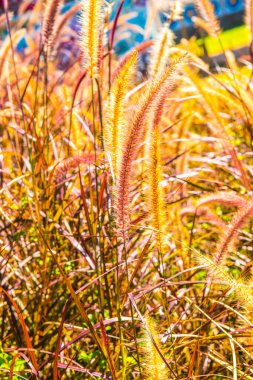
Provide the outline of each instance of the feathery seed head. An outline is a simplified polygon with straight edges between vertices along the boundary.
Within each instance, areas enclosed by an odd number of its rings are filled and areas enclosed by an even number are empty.
[[[251,32],[251,35],[253,32],[253,0],[245,0],[245,23]]]
[[[143,348],[144,352],[145,372],[145,380],[162,380],[167,379],[169,375],[167,367],[165,363],[162,359],[160,354],[163,355],[163,351],[161,343],[160,343],[158,327],[156,322],[150,317],[145,317],[146,326],[146,330],[144,334],[144,344]]]
[[[166,24],[165,24],[155,41],[152,51],[150,59],[150,75],[151,77],[156,75],[160,72],[161,73],[167,65],[169,57],[169,49],[174,43],[174,37],[175,39],[174,33],[170,30],[168,25]]]
[[[80,20],[81,32],[80,30],[79,42],[83,60],[83,66],[90,71],[92,77],[97,76],[99,71],[100,60],[101,60],[100,54],[103,36],[103,18],[104,14],[103,7],[103,0],[82,0],[81,2],[82,6]]]
[[[220,264],[216,263],[211,256],[209,256],[198,253],[199,254],[195,254],[195,259],[197,263],[197,264],[201,265],[205,268],[206,268],[209,274],[212,278],[212,280],[214,280],[224,285],[228,285],[228,283],[230,288],[232,285],[232,279],[225,266]]]
[[[225,287],[229,289],[229,294],[232,293],[233,297],[237,299],[244,308],[248,311],[253,311],[253,293],[252,288],[248,282],[246,282],[245,278],[237,278],[230,273],[229,274],[228,268],[221,264],[217,264],[211,257],[202,255],[203,254],[199,254],[194,256],[198,264],[203,265],[207,269],[208,273],[211,277],[211,281],[213,281],[220,284],[220,286]]]
[[[94,164],[95,162],[95,156],[92,154],[88,154],[84,155],[80,156],[72,156],[65,159],[55,166],[53,173],[52,179],[56,184],[60,182],[64,179],[64,177],[68,171],[69,170],[77,168],[81,163]]]
[[[165,195],[161,183],[163,179],[162,165],[160,139],[161,141],[160,132],[160,121],[163,110],[163,100],[162,98],[160,106],[157,107],[149,133],[150,137],[147,142],[146,147],[146,158],[148,175],[147,178],[147,187],[146,196],[150,214],[150,222],[152,227],[155,231],[155,235],[158,248],[160,252],[164,251],[166,244],[166,210]]]
[[[55,24],[62,2],[62,0],[47,0],[47,2],[45,8],[43,24],[42,31],[42,35],[43,43],[50,47],[51,46],[54,39],[55,31]]]
[[[253,202],[248,201],[248,202],[244,204],[242,208],[234,215],[231,221],[227,227],[222,231],[222,235],[220,241],[214,254],[214,260],[216,264],[221,264],[225,262],[229,248],[233,245],[238,234],[238,230],[244,226],[253,214]]]
[[[105,142],[106,150],[110,153],[114,178],[117,178],[118,174],[120,159],[121,161],[123,138],[126,134],[127,124],[126,118],[124,116],[124,105],[125,97],[129,88],[135,69],[137,62],[138,55],[137,51],[133,51],[132,55],[128,59],[123,65],[113,83],[109,96],[107,107],[107,121],[105,125]]]
[[[150,81],[138,108],[132,119],[128,133],[126,137],[122,152],[122,157],[119,170],[119,179],[117,185],[117,194],[116,207],[118,228],[121,234],[125,236],[129,223],[128,205],[129,201],[130,183],[132,172],[132,166],[137,156],[138,148],[142,135],[145,121],[147,116],[151,110],[155,113],[160,106],[161,100],[166,98],[170,92],[172,90],[176,80],[178,72],[186,61],[186,56],[183,56],[169,66],[162,74]]]
[[[208,30],[210,35],[217,37],[217,36],[221,31],[220,25],[214,11],[214,6],[211,2],[210,0],[195,0],[198,9],[201,15],[206,23],[206,30]]]

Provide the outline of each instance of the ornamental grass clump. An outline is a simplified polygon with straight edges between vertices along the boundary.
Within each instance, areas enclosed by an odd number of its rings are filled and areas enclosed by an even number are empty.
[[[4,14],[0,16],[0,27],[3,32],[0,44],[0,235],[1,248],[0,267],[0,379],[55,380],[97,378],[112,380],[219,379],[252,379],[252,314],[253,296],[252,267],[253,211],[252,196],[253,94],[251,57],[240,57],[223,49],[223,34],[211,2],[198,0],[199,17],[194,22],[220,42],[222,65],[204,55],[195,37],[178,41],[168,27],[181,12],[176,2],[163,4],[166,22],[154,38],[135,44],[122,55],[117,54],[132,33],[150,35],[153,20],[159,26],[159,13],[149,14],[145,29],[133,23],[138,9],[134,3],[127,12],[127,1],[82,0],[66,10],[63,2],[38,0],[33,9],[28,1],[21,1],[14,16],[5,0]],[[251,4],[249,0],[245,12],[251,34]],[[24,37],[27,43],[20,54],[20,42]],[[162,9],[153,2],[149,9]],[[71,29],[78,18],[78,31]]]

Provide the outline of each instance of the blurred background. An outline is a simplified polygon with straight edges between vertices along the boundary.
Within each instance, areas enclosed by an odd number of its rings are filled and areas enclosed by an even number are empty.
[[[161,0],[157,1],[153,0],[124,0],[118,27],[118,31],[115,37],[114,50],[116,54],[121,55],[125,53],[134,46],[141,43],[146,40],[153,39],[164,24],[167,23],[168,27],[174,32],[175,36],[176,42],[180,42],[184,38],[195,40],[197,47],[201,50],[198,54],[204,56],[205,59],[210,61],[215,58],[214,62],[222,60],[222,53],[220,59],[221,48],[219,42],[211,37],[207,36],[205,32],[196,22],[198,14],[196,7],[192,0]],[[250,43],[250,35],[249,31],[244,24],[244,11],[245,5],[244,0],[212,0],[216,15],[220,20],[223,31],[221,38],[225,50],[234,50],[237,55],[241,56],[248,54],[248,47]],[[33,36],[34,30],[40,29],[41,17],[35,19],[34,14],[38,14],[34,10],[35,7],[43,9],[44,2],[40,0],[9,0],[7,2],[12,24],[18,24],[19,28],[26,27],[27,31],[25,36],[21,38],[17,46],[18,52],[22,53],[28,46],[27,40]],[[64,68],[74,59],[78,56],[78,44],[75,43],[77,38],[77,32],[79,28],[79,13],[77,8],[72,16],[68,18],[67,26],[68,30],[62,38],[57,50],[59,58],[59,68]],[[75,0],[70,1],[66,0],[60,13],[65,14],[73,9],[78,7],[79,2]],[[110,18],[113,19],[122,1],[118,0],[111,2]],[[3,26],[6,19],[2,18],[2,23],[0,19],[0,38],[4,39],[7,33],[7,29]],[[4,0],[0,0],[0,14],[4,14]],[[27,28],[27,23],[31,21],[30,17],[33,17],[33,28]],[[145,66],[145,53],[142,58]]]

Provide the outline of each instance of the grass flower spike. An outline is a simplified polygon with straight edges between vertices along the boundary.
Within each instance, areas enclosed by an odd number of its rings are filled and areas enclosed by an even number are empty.
[[[247,26],[251,33],[252,35],[253,33],[253,0],[245,0],[245,22]]]
[[[54,39],[55,29],[55,25],[57,17],[59,13],[60,5],[61,7],[62,1],[60,0],[47,0],[45,8],[43,25],[42,34],[44,44],[51,46],[51,44]]]
[[[214,6],[211,2],[210,0],[195,0],[198,9],[201,15],[206,23],[206,30],[208,30],[210,35],[217,37],[221,31],[220,25],[214,11]]]
[[[253,202],[248,201],[246,205],[245,203],[243,206],[233,217],[231,221],[227,227],[223,232],[218,245],[216,251],[214,255],[214,260],[216,264],[220,264],[225,262],[229,248],[232,246],[238,234],[238,230],[244,226],[248,222],[249,218],[253,216]]]
[[[114,178],[117,178],[119,166],[121,158],[122,150],[123,138],[127,133],[127,122],[126,118],[124,114],[124,103],[125,97],[129,87],[129,85],[133,76],[137,61],[137,53],[135,50],[126,62],[125,62],[118,75],[115,79],[110,92],[108,101],[107,116],[107,121],[105,127],[105,138],[106,150],[110,153]]]
[[[153,46],[151,55],[150,60],[150,65],[149,69],[150,73],[150,76],[153,77],[164,70],[165,67],[168,62],[169,56],[169,48],[173,45],[174,41],[174,35],[167,24],[165,24],[155,41],[155,43]]]
[[[82,53],[83,62],[83,66],[90,71],[91,77],[97,76],[99,70],[100,60],[100,54],[103,29],[103,0],[81,0],[82,7],[80,21],[80,25],[81,29],[79,39],[80,48]]]
[[[129,201],[130,183],[132,172],[132,167],[137,155],[139,145],[141,137],[142,137],[145,120],[150,111],[156,112],[159,107],[161,99],[170,93],[176,81],[178,72],[186,61],[186,55],[173,63],[158,77],[150,81],[145,92],[145,94],[142,99],[138,110],[131,121],[129,131],[124,144],[121,163],[119,171],[119,177],[117,185],[117,192],[116,207],[117,221],[120,233],[125,237],[129,224],[129,215],[128,211]]]
[[[168,379],[169,373],[168,369],[164,361],[160,356],[163,355],[163,351],[162,346],[160,342],[158,328],[157,323],[150,316],[145,319],[147,329],[145,332],[144,340],[143,353],[143,358],[145,365],[145,369],[144,373],[145,375],[145,380],[163,380]]]
[[[166,236],[167,229],[166,228],[166,206],[164,190],[161,184],[163,179],[161,149],[161,137],[160,124],[163,108],[163,99],[159,107],[157,107],[150,130],[147,145],[146,160],[148,164],[147,167],[147,203],[149,208],[150,220],[150,226],[154,229],[155,233],[157,246],[160,252],[163,252],[165,248]]]

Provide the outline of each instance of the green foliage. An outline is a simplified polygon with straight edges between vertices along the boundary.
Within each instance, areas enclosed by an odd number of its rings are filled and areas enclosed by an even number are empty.
[[[4,380],[10,379],[9,378],[9,374],[11,367],[14,373],[13,380],[28,379],[27,375],[24,374],[24,370],[26,369],[26,364],[25,360],[14,355],[13,356],[4,352],[2,345],[0,343],[0,378]],[[14,361],[14,366],[13,364]]]

